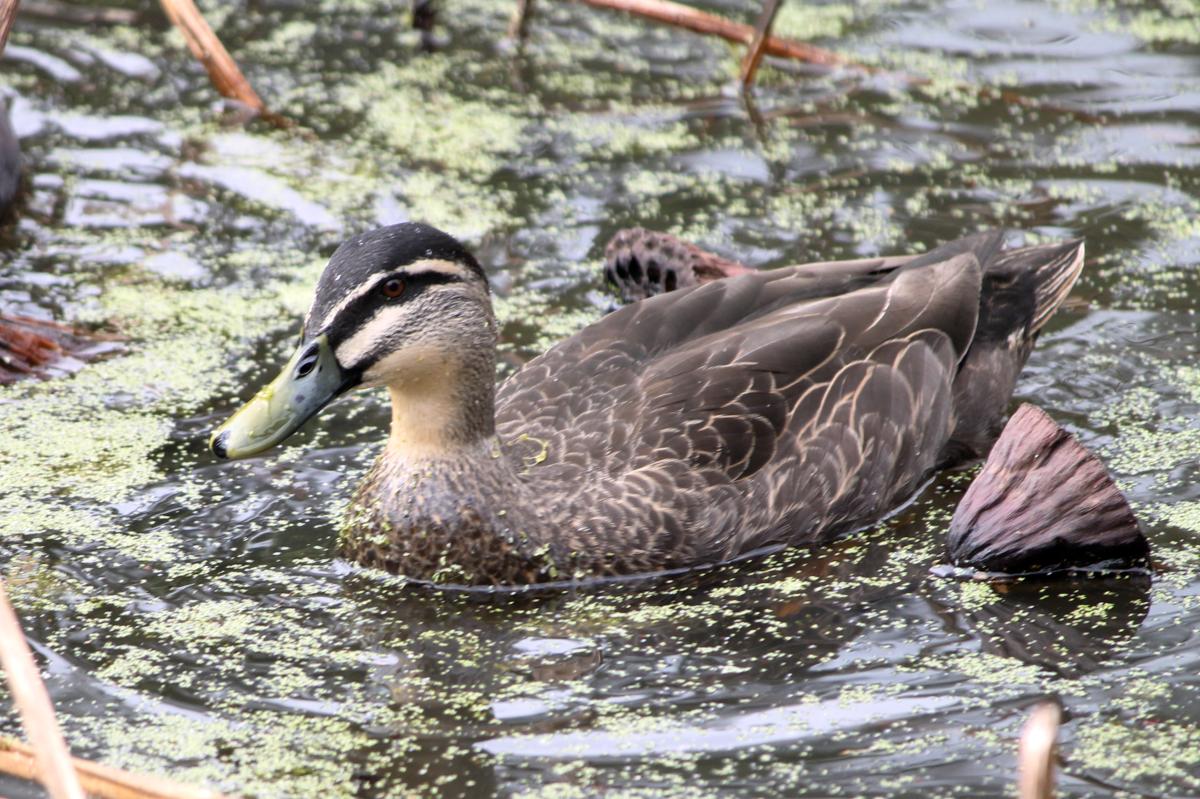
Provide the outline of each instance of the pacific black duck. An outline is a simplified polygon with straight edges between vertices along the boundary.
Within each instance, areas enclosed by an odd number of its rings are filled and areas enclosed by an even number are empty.
[[[485,272],[458,240],[429,226],[407,222],[350,239],[335,252],[318,283],[297,350],[280,375],[211,436],[211,448],[220,457],[243,457],[264,451],[285,439],[334,398],[355,387],[388,386],[392,404],[391,432],[385,448],[352,499],[341,543],[345,557],[417,579],[470,584],[519,584],[710,565],[769,547],[819,541],[874,522],[912,494],[935,467],[987,449],[1033,341],[1070,289],[1083,263],[1081,241],[1005,250],[1001,233],[976,234],[916,257],[868,259],[750,273],[656,296],[617,310],[536,358],[496,389],[496,329]]]

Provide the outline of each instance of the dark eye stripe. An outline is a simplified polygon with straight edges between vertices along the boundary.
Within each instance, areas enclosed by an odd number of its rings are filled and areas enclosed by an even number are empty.
[[[326,332],[331,344],[335,345],[348,338],[367,320],[371,318],[380,307],[410,302],[422,294],[429,286],[463,281],[455,275],[439,272],[420,272],[413,274],[398,270],[377,283],[372,290],[356,298],[339,312]],[[380,290],[384,282],[394,278],[404,281],[405,287],[403,294],[396,298],[388,298]]]

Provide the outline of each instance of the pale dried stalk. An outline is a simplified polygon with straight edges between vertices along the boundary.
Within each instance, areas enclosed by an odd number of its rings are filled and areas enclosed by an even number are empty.
[[[508,33],[509,38],[520,40],[524,39],[527,29],[528,19],[532,13],[534,0],[517,0],[517,4],[509,24]]]
[[[6,591],[0,579],[0,661],[28,738],[32,742],[36,768],[32,770],[53,799],[84,799],[84,794],[73,768],[70,755],[62,736],[51,702]]]
[[[1061,718],[1061,708],[1055,702],[1043,702],[1034,708],[1022,730],[1018,752],[1018,799],[1052,799],[1054,790],[1054,760],[1056,755],[1058,734]]]
[[[14,21],[19,3],[19,0],[0,0],[0,52],[2,54]]]
[[[162,7],[171,21],[182,33],[190,50],[206,69],[214,86],[221,95],[238,101],[260,113],[265,113],[265,106],[235,62],[191,0],[160,0]]]
[[[766,45],[771,33],[776,16],[782,5],[782,0],[766,0],[763,10],[754,29],[754,36],[749,49],[741,64],[740,77],[743,87],[748,88],[753,84],[757,71],[766,52]]]
[[[72,758],[72,763],[87,794],[102,799],[230,799],[216,791],[177,783],[164,778],[133,773],[78,758]],[[32,779],[35,769],[33,748],[23,743],[10,739],[0,738],[0,772],[26,779]]]
[[[749,45],[754,41],[755,30],[752,26],[735,22],[668,0],[579,0],[584,3],[596,7],[621,11],[701,33],[718,36],[732,42]],[[765,35],[762,47],[765,54],[829,66],[852,66],[859,69],[873,70],[854,63],[836,53],[804,43]]]

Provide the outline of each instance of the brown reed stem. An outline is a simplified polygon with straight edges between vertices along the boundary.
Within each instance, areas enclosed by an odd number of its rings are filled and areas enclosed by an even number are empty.
[[[1054,766],[1059,728],[1061,721],[1061,709],[1056,702],[1041,702],[1032,711],[1022,730],[1018,751],[1018,799],[1053,799],[1055,781]]]
[[[754,29],[754,35],[748,51],[742,62],[740,72],[740,81],[746,90],[753,84],[757,71],[766,52],[766,45],[771,33],[776,16],[782,5],[782,0],[767,0]]]
[[[236,100],[275,124],[284,124],[283,118],[269,112],[236,63],[197,8],[193,0],[159,0],[169,19],[182,33],[190,51],[205,68],[214,86],[222,96]]]
[[[70,755],[60,730],[51,701],[4,587],[4,582],[0,579],[0,662],[27,735],[33,745],[35,774],[53,799],[84,799],[84,794],[71,762]]]
[[[2,54],[5,46],[15,18],[19,3],[19,0],[0,0],[0,52]]]

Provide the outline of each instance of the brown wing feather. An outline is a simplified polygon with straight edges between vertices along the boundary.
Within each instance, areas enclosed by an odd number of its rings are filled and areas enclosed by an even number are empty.
[[[916,486],[933,466],[953,424],[952,379],[974,333],[980,290],[980,264],[969,251],[944,259],[926,256],[917,267],[878,261],[754,273],[654,298],[618,311],[536,359],[500,389],[497,432],[526,456],[528,484],[554,491],[564,539],[577,550],[606,540],[612,552],[591,554],[612,571],[725,559],[755,546],[816,538],[870,522]]]
[[[1079,255],[1051,248],[1004,252],[999,234],[980,234],[917,257],[811,265],[748,274],[652,298],[614,313],[534,360],[499,389],[497,432],[530,466],[521,477],[536,496],[556,497],[548,513],[562,545],[580,554],[579,569],[625,573],[723,560],[758,547],[818,539],[873,522],[917,488],[944,455],[973,429],[967,414],[981,408],[988,413],[1002,412],[1008,393],[993,396],[964,382],[981,369],[995,368],[1004,382],[1014,378],[1039,327],[1059,303],[1078,273]]]

